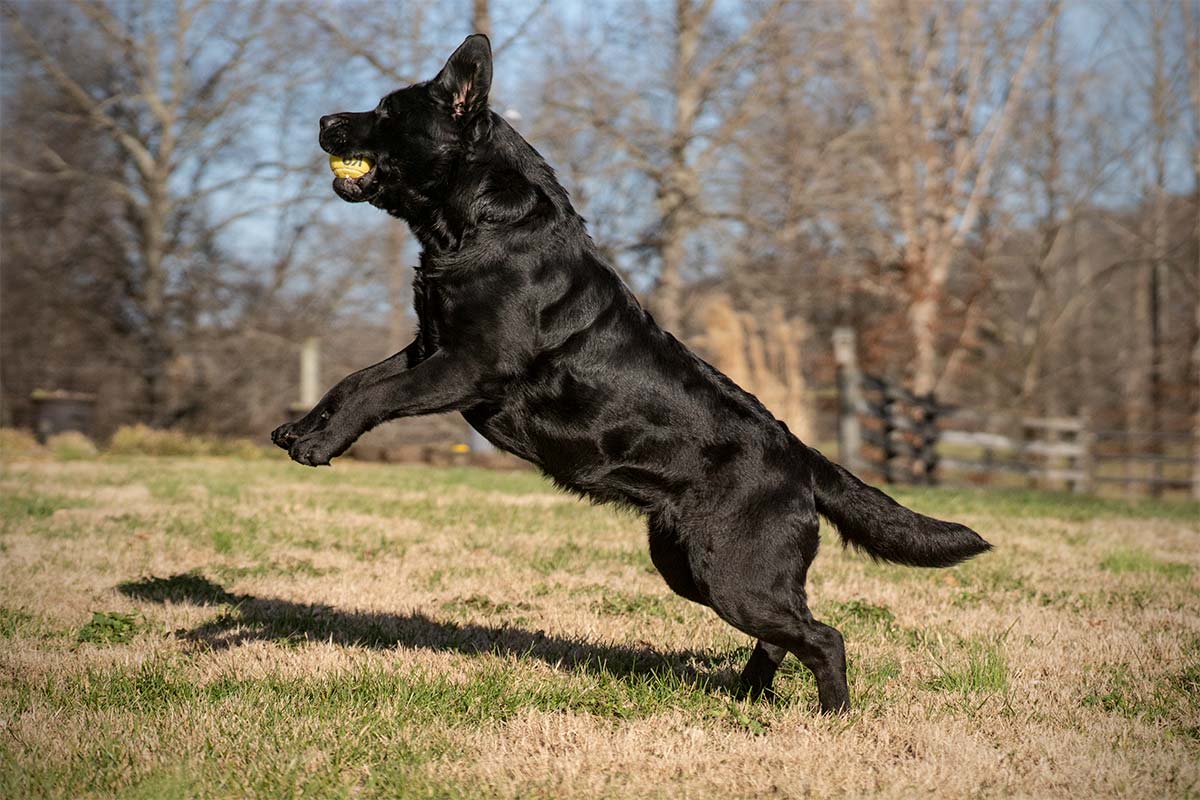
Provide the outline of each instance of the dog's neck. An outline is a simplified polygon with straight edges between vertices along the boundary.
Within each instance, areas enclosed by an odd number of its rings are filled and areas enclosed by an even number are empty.
[[[404,221],[421,246],[423,254],[438,255],[455,252],[461,249],[472,233],[472,229],[463,219],[458,219],[452,208],[434,203],[423,203],[400,210],[389,210],[389,213]]]
[[[435,258],[458,252],[469,245],[480,223],[470,215],[471,202],[464,203],[460,192],[469,193],[463,186],[466,170],[458,174],[452,174],[435,184],[424,187],[402,186],[385,193],[375,205],[407,223],[425,253]],[[557,221],[572,221],[583,226],[583,221],[571,205],[568,193],[558,182],[553,171],[536,150],[501,117],[489,111],[489,123],[480,144],[473,149],[481,159],[494,164],[498,162],[505,165],[538,189],[553,209],[552,220]]]

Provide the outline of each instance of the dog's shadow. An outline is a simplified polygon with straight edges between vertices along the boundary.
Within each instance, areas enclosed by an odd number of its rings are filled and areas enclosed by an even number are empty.
[[[206,648],[225,649],[256,640],[283,643],[317,641],[382,650],[404,647],[477,655],[488,654],[537,659],[562,670],[595,673],[625,679],[670,676],[677,681],[710,692],[735,695],[741,694],[730,656],[695,650],[656,651],[650,648],[573,639],[505,624],[498,626],[438,620],[421,613],[399,614],[339,610],[329,605],[233,593],[195,571],[165,578],[149,577],[120,583],[118,591],[137,600],[164,603],[170,601],[213,606],[228,605],[228,611],[194,628],[177,631],[176,636]]]

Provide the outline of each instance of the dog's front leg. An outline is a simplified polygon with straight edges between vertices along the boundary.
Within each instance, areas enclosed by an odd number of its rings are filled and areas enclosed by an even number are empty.
[[[288,451],[302,437],[325,428],[337,410],[343,406],[347,399],[364,386],[412,367],[418,343],[414,341],[398,353],[382,361],[348,375],[331,388],[315,406],[301,418],[284,424],[275,429],[271,434],[272,442]]]
[[[368,381],[364,381],[331,412],[322,427],[299,438],[289,448],[290,457],[299,463],[310,466],[325,465],[348,449],[362,434],[387,420],[466,408],[478,402],[479,369],[475,361],[465,358],[454,358],[447,351],[439,351],[410,369],[378,374]]]

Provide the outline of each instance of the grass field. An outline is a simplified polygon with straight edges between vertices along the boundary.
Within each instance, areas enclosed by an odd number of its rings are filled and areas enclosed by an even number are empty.
[[[308,470],[283,460],[107,458],[8,463],[0,476],[0,797],[762,797],[767,796],[1200,797],[1200,512],[1195,504],[1137,505],[1029,493],[905,492],[901,498],[927,513],[961,518],[998,545],[996,552],[949,571],[882,566],[841,550],[829,532],[809,582],[814,611],[846,634],[854,712],[842,718],[818,717],[811,677],[789,658],[774,703],[738,700],[733,687],[751,643],[706,611],[670,594],[650,565],[639,518],[562,496],[533,474],[338,463],[333,469]]]

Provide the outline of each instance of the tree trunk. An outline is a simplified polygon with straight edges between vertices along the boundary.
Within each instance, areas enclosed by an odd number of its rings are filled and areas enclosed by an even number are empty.
[[[912,391],[917,394],[927,394],[933,391],[937,383],[938,369],[938,328],[937,323],[940,301],[940,293],[934,286],[926,286],[918,292],[910,306],[908,316],[909,325],[914,348],[914,360],[912,370]]]
[[[680,220],[683,210],[677,206],[673,211],[665,211],[663,216],[660,245],[660,271],[655,283],[651,305],[658,323],[665,329],[679,336],[682,319],[682,269],[685,256],[685,227]]]
[[[1126,372],[1126,395],[1125,400],[1126,430],[1130,437],[1129,441],[1135,451],[1143,444],[1143,438],[1139,435],[1147,430],[1146,424],[1149,416],[1149,366],[1153,357],[1150,333],[1152,316],[1151,309],[1153,265],[1139,266],[1132,278],[1134,282],[1131,315],[1131,341],[1127,349]],[[1137,476],[1132,462],[1126,462],[1126,477],[1131,479]],[[1127,483],[1127,494],[1136,494],[1136,483]]]
[[[162,427],[170,422],[169,399],[170,391],[168,369],[172,356],[160,334],[149,332],[143,341],[142,363],[143,401],[146,407],[139,416],[153,427]]]
[[[1085,302],[1073,319],[1069,335],[1076,379],[1073,391],[1076,398],[1074,413],[1084,419],[1090,430],[1094,430],[1093,389],[1094,374],[1092,354],[1093,340],[1093,302]],[[1078,244],[1080,222],[1076,222],[1070,228],[1071,240],[1068,251],[1073,254],[1073,277],[1074,291],[1090,291],[1084,287],[1090,286],[1093,272],[1090,252],[1081,251]]]
[[[167,184],[156,175],[146,175],[143,183],[147,197],[146,203],[140,210],[140,256],[144,270],[141,304],[145,320],[141,337],[143,350],[142,357],[145,407],[142,418],[156,428],[170,422],[168,368],[173,355],[169,340],[167,316],[167,286],[165,241],[165,226],[169,214]]]
[[[1153,455],[1162,455],[1160,434],[1163,402],[1163,360],[1162,343],[1165,318],[1162,293],[1166,287],[1168,240],[1167,219],[1166,152],[1173,122],[1172,101],[1165,40],[1169,5],[1164,3],[1156,7],[1152,23],[1153,71],[1149,101],[1153,135],[1152,145],[1153,187],[1151,250],[1152,263],[1146,268],[1145,285],[1138,288],[1145,296],[1147,352],[1148,360],[1146,365],[1147,415],[1144,423],[1149,435],[1146,451]],[[1154,461],[1150,476],[1157,481],[1150,484],[1151,493],[1156,497],[1161,495],[1162,464]]]
[[[695,8],[689,0],[676,0],[676,33],[672,78],[675,102],[673,127],[669,145],[670,164],[660,189],[658,202],[661,222],[659,237],[660,271],[655,284],[651,304],[658,322],[669,331],[679,334],[682,321],[682,275],[686,249],[686,237],[693,223],[688,211],[696,190],[696,177],[688,161],[687,148],[691,141],[702,102],[700,87],[693,74],[701,39],[702,28],[707,11]]]
[[[1200,243],[1200,2],[1183,2],[1185,38],[1185,45],[1188,55],[1189,90],[1192,109],[1192,157],[1193,175],[1195,239]],[[1197,392],[1192,431],[1193,435],[1192,498],[1200,502],[1200,302],[1196,302],[1194,319],[1195,323],[1192,354],[1192,373],[1193,387]],[[1197,255],[1196,274],[1200,278],[1200,251]]]
[[[489,6],[489,0],[473,0],[473,8],[472,19],[473,33],[481,33],[491,38],[492,34],[492,30]]]

